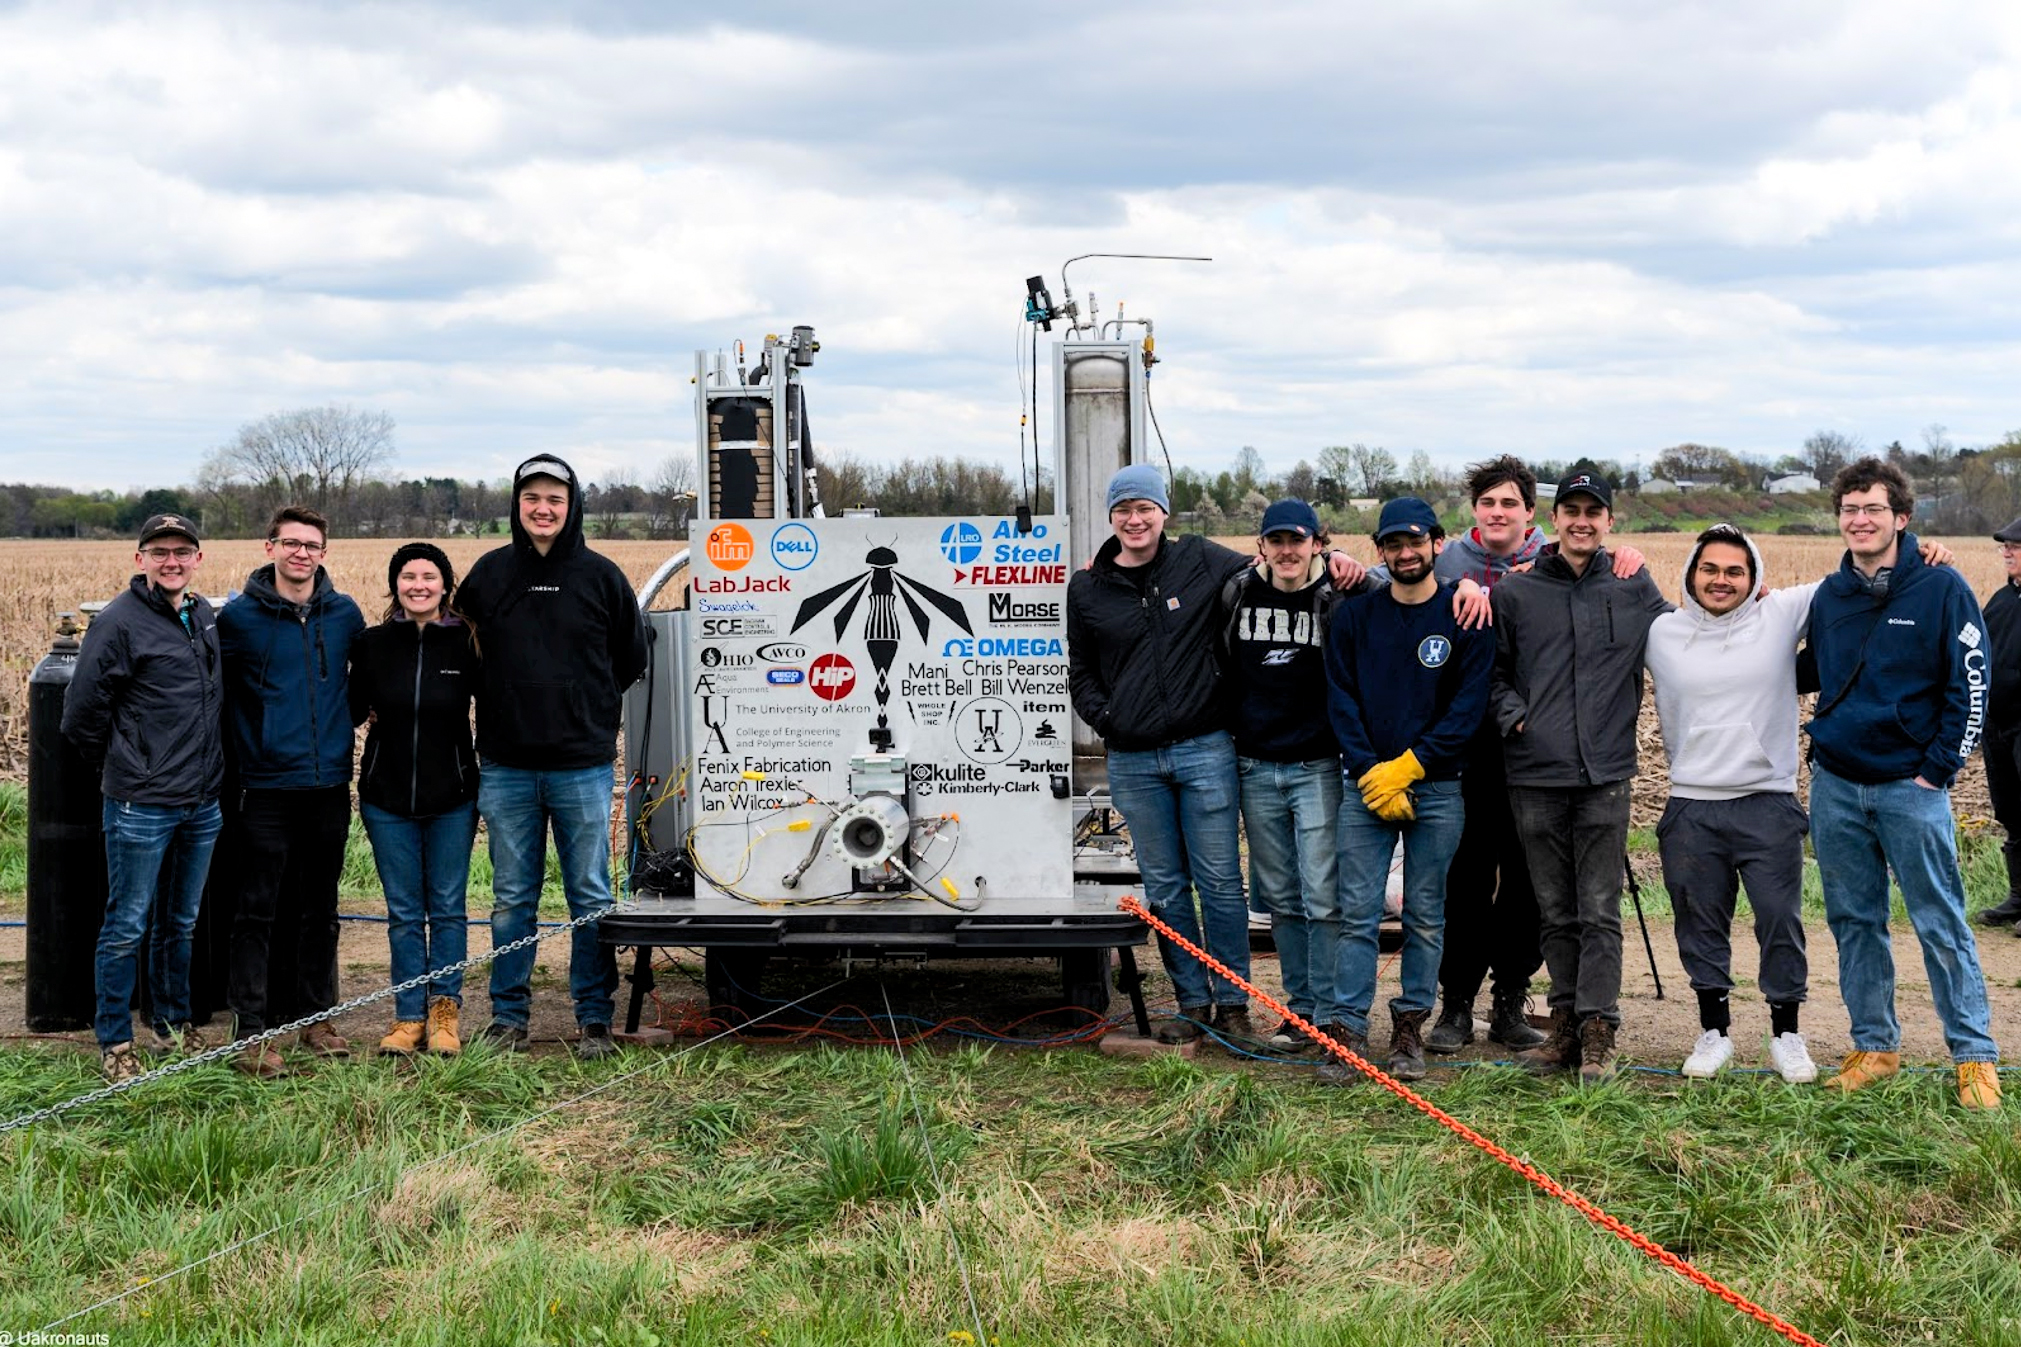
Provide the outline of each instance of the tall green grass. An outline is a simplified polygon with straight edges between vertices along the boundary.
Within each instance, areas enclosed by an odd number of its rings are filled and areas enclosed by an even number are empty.
[[[284,1232],[69,1326],[120,1341],[945,1344],[973,1331],[953,1244],[966,1258],[987,1335],[1001,1343],[1760,1344],[1777,1340],[1369,1086],[1329,1091],[1298,1066],[1241,1069],[1175,1058],[1123,1063],[1083,1050],[1024,1052],[970,1047],[910,1056],[946,1195],[935,1188],[897,1059],[879,1050],[712,1048],[656,1060],[645,1073],[546,1122],[423,1169],[418,1165],[644,1059],[598,1066],[474,1053],[413,1068],[356,1060],[263,1088],[221,1069],[175,1080],[0,1146],[0,1329],[28,1329],[279,1222]],[[1737,1289],[1833,1344],[2021,1343],[2021,1149],[2009,1120],[1960,1115],[1942,1075],[1911,1076],[1846,1101],[1753,1076],[1687,1088],[1675,1077],[1636,1076],[1590,1091],[1478,1067],[1436,1074],[1428,1089],[1439,1103]],[[92,1083],[83,1059],[0,1052],[0,1099],[59,1097]]]

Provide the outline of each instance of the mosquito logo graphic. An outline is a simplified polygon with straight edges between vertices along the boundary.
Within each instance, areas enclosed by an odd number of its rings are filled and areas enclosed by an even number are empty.
[[[927,642],[932,619],[928,605],[969,635],[974,634],[962,602],[896,571],[900,558],[890,546],[876,546],[865,555],[867,570],[802,602],[790,630],[793,634],[838,603],[833,619],[834,637],[839,641],[851,625],[860,604],[864,610],[862,633],[876,675],[874,693],[879,731],[888,731],[889,674],[905,632],[898,608],[902,602],[922,644]]]

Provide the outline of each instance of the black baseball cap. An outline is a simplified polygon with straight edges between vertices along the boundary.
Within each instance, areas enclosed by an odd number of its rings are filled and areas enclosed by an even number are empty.
[[[1993,541],[2010,544],[2021,543],[2021,517],[2016,517],[1992,535]]]
[[[179,535],[187,538],[191,544],[201,547],[201,540],[194,525],[184,516],[172,513],[160,513],[151,516],[144,522],[137,540],[137,547],[143,547],[156,538],[171,535]]]
[[[1587,470],[1577,470],[1566,475],[1558,482],[1554,499],[1561,501],[1574,494],[1585,494],[1594,498],[1611,512],[1612,485],[1602,474]]]

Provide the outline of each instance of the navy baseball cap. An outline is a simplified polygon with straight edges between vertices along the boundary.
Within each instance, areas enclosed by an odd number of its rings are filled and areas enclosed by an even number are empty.
[[[1259,536],[1264,537],[1274,533],[1293,533],[1302,538],[1316,537],[1320,532],[1320,522],[1313,508],[1303,500],[1288,498],[1271,504],[1264,513],[1259,528]]]
[[[1561,501],[1574,494],[1586,494],[1597,500],[1602,506],[1611,511],[1611,485],[1603,475],[1587,470],[1580,470],[1568,474],[1559,481],[1554,500]]]
[[[1391,536],[1401,533],[1419,537],[1431,536],[1440,529],[1437,514],[1428,503],[1416,497],[1403,497],[1386,502],[1382,508],[1374,537],[1378,543]]]

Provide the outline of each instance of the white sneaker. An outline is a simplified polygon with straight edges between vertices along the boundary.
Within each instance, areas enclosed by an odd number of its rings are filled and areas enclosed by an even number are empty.
[[[1816,1079],[1817,1069],[1808,1052],[1806,1043],[1801,1033],[1787,1032],[1773,1037],[1769,1045],[1770,1057],[1776,1069],[1786,1082],[1798,1084],[1809,1083]]]
[[[1689,1078],[1708,1079],[1728,1065],[1734,1055],[1734,1046],[1729,1035],[1717,1029],[1708,1029],[1700,1036],[1693,1050],[1682,1065],[1682,1074]]]

